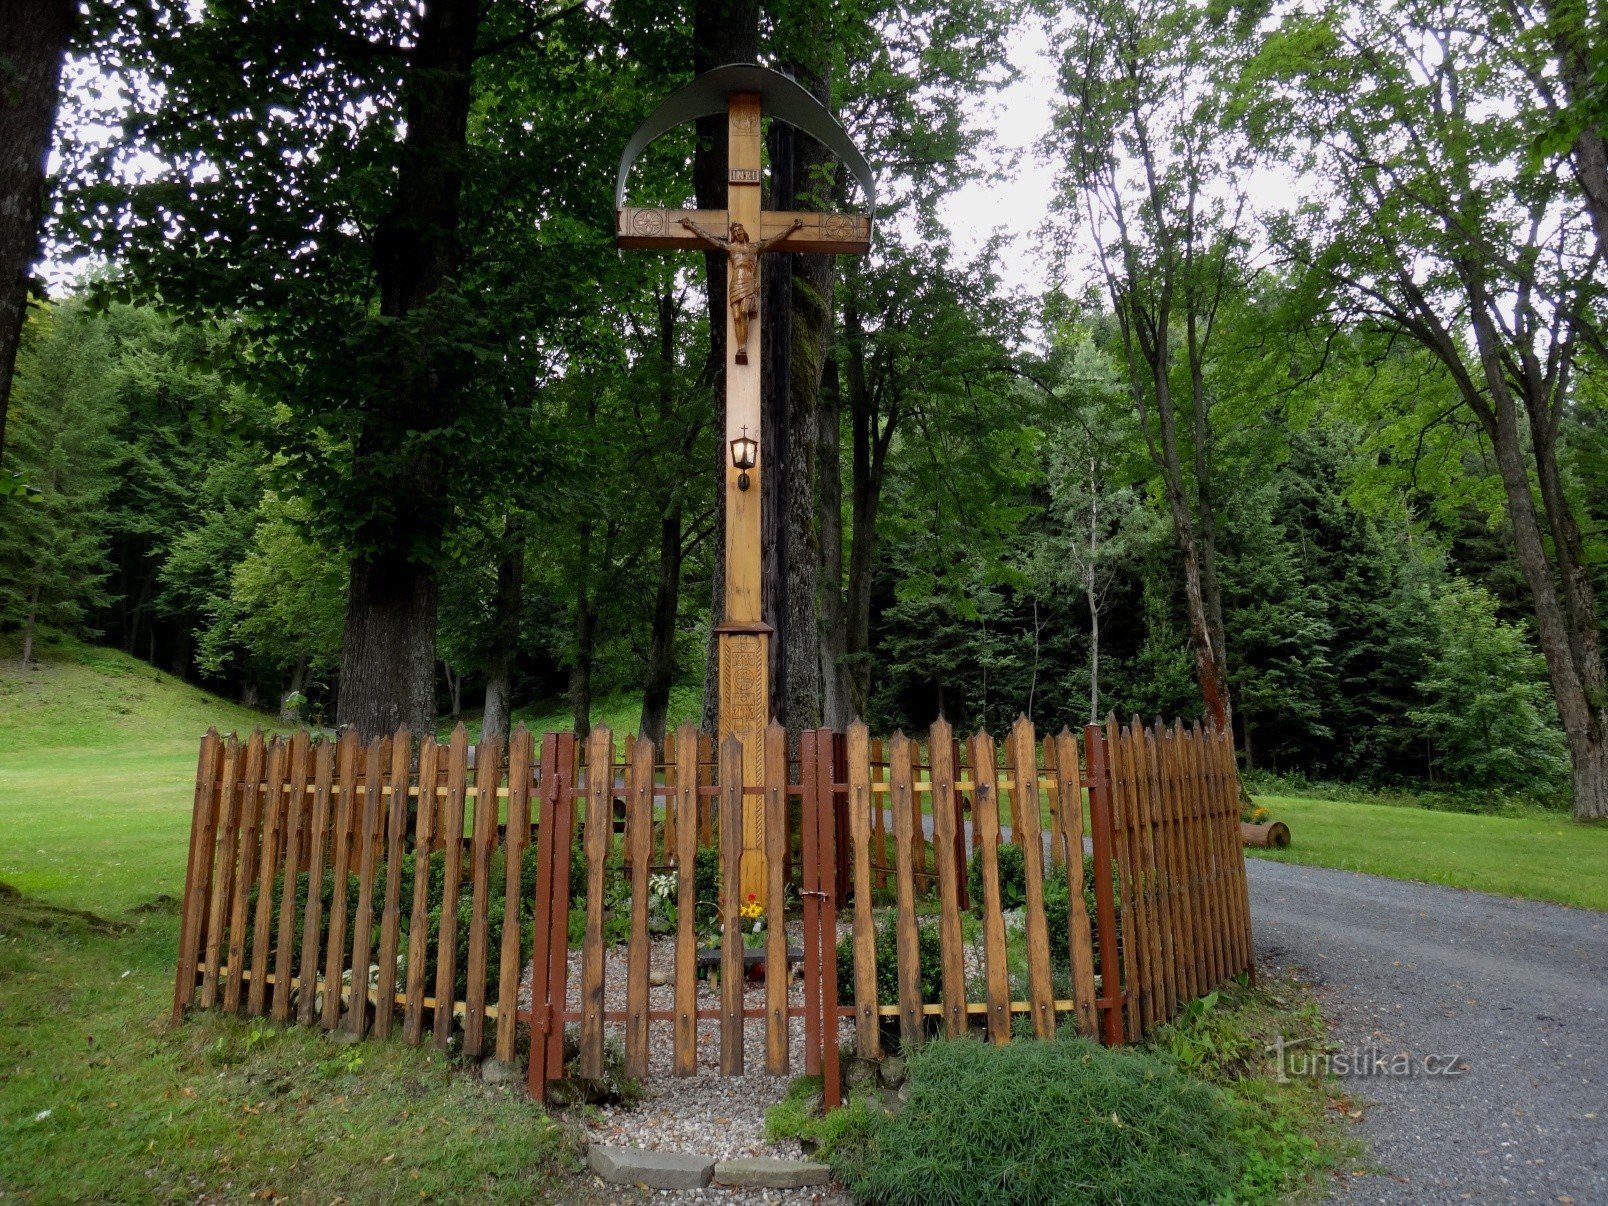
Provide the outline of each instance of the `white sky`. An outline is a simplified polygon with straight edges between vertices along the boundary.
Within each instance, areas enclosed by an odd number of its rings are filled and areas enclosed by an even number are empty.
[[[1054,193],[1054,165],[1036,149],[1049,130],[1058,93],[1048,37],[1034,21],[1018,27],[1011,39],[1008,56],[1019,77],[982,105],[976,124],[993,131],[1006,170],[999,178],[967,184],[940,204],[940,214],[954,248],[962,257],[971,258],[994,232],[1004,230],[1010,238],[1009,250],[998,269],[1005,287],[1041,296],[1051,288],[1054,265],[1045,248],[1044,234]]]

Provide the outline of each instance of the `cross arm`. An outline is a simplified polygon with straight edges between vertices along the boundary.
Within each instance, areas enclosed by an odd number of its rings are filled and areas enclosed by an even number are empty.
[[[865,254],[870,247],[870,219],[861,214],[764,211],[756,242],[786,233],[796,220],[805,223],[787,239],[768,249],[772,252],[844,254]],[[644,249],[708,250],[706,242],[680,224],[685,217],[713,231],[725,231],[729,224],[726,210],[696,210],[625,207],[617,212],[616,243],[619,248]]]

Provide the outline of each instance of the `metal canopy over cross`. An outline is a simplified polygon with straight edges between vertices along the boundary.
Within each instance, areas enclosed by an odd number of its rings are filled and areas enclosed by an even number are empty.
[[[764,782],[764,731],[768,721],[770,627],[763,619],[761,573],[762,491],[759,487],[767,450],[753,442],[761,430],[760,328],[760,256],[768,252],[865,254],[870,247],[876,183],[863,156],[821,102],[788,77],[754,64],[732,64],[705,73],[666,99],[634,134],[622,155],[616,184],[617,246],[632,249],[723,250],[727,253],[726,440],[734,455],[726,461],[726,490],[724,621],[717,627],[719,678],[719,739],[735,733],[743,745],[745,783]],[[636,158],[655,138],[680,124],[724,111],[728,119],[727,207],[724,211],[629,207],[624,204],[627,177]],[[762,209],[762,116],[768,114],[817,139],[843,162],[861,186],[869,213],[775,212]],[[741,878],[744,892],[765,893],[763,798],[745,797]]]

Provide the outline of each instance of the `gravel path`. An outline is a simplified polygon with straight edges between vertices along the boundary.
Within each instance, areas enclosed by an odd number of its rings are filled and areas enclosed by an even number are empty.
[[[1372,1202],[1608,1202],[1608,914],[1314,867],[1247,859],[1258,957],[1266,964],[1299,969],[1313,983],[1341,1050],[1368,1058],[1373,1049],[1392,1070],[1404,1052],[1414,1075],[1348,1076],[1346,1084],[1366,1110],[1359,1128],[1382,1172],[1346,1180],[1350,1198]],[[1425,1075],[1425,1059],[1434,1067],[1468,1065],[1458,1076]]]
[[[645,1098],[633,1107],[600,1106],[585,1126],[590,1140],[606,1144],[693,1153],[721,1160],[742,1156],[772,1156],[795,1160],[805,1156],[797,1141],[767,1142],[764,1135],[766,1111],[785,1096],[792,1077],[765,1074],[765,1021],[753,1017],[744,1023],[744,1076],[721,1077],[719,1020],[702,1018],[697,1025],[698,1075],[678,1078],[672,1075],[673,1046],[668,1022],[653,1022],[649,1046],[649,1077],[643,1082]],[[755,1202],[848,1204],[848,1197],[818,1188],[794,1191],[711,1188],[660,1195],[684,1199]],[[671,1009],[674,1003],[675,939],[669,935],[652,942],[649,973],[666,982],[649,988],[650,1009]],[[626,947],[612,947],[605,956],[605,1009],[625,1009]],[[792,1075],[801,1075],[804,1049],[803,1018],[790,1019]],[[580,953],[572,951],[567,982],[569,1009],[580,1009]],[[699,1008],[718,1008],[721,999],[708,980],[698,983]],[[745,990],[745,1005],[758,1008],[765,1004],[765,987],[760,983]],[[790,1005],[803,1006],[802,982],[795,976],[790,982]],[[789,924],[789,943],[802,945],[802,925]],[[853,1039],[852,1021],[841,1023],[840,1043]],[[527,969],[521,1004],[528,1005],[531,972]],[[839,936],[848,932],[847,924],[839,926]]]

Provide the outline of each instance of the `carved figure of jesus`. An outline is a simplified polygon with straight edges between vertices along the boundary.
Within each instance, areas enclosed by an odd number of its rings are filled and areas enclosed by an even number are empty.
[[[747,348],[749,320],[759,315],[758,256],[789,237],[804,226],[803,220],[795,219],[792,225],[781,233],[756,243],[752,242],[743,225],[738,222],[731,223],[729,237],[723,237],[708,230],[692,220],[684,218],[680,224],[711,245],[728,253],[728,296],[738,346],[735,359],[738,364],[748,364]]]

